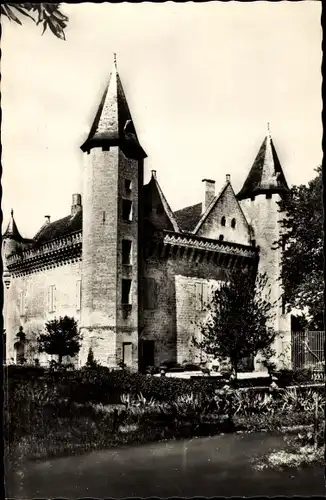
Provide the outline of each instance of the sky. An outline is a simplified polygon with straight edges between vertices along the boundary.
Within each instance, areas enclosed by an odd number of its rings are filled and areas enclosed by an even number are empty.
[[[53,221],[70,213],[72,193],[82,193],[83,156],[80,147],[88,133],[111,70],[114,51],[117,55],[118,68],[140,142],[149,157],[145,161],[145,183],[149,180],[151,169],[156,170],[159,182],[172,209],[175,210],[202,201],[202,178],[215,179],[217,193],[222,187],[228,173],[235,191],[240,189],[270,125],[271,134],[289,185],[307,183],[315,174],[314,169],[322,162],[321,77],[321,2],[229,2],[141,4],[62,4],[62,11],[70,17],[65,43],[47,32],[41,37],[41,29],[26,18],[22,27],[3,19],[2,25],[2,166],[2,206],[4,231],[13,207],[18,228],[24,237],[32,237],[44,222],[44,215],[50,215]]]

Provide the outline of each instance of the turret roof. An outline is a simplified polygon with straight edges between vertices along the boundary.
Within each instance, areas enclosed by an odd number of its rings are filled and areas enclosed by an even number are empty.
[[[117,68],[115,57],[113,67],[110,76],[109,81],[104,93],[88,137],[81,147],[82,151],[88,151],[94,147],[104,147],[119,146],[126,156],[130,158],[139,159],[146,158],[147,155],[140,145],[136,132],[128,105]]]
[[[269,131],[262,144],[241,190],[237,195],[238,200],[252,197],[259,194],[270,193],[284,193],[288,191],[288,187],[280,162]]]
[[[9,238],[14,239],[17,241],[22,241],[23,239],[18,229],[14,218],[14,213],[12,208],[11,213],[11,217],[9,223],[5,232],[3,236],[3,238]]]

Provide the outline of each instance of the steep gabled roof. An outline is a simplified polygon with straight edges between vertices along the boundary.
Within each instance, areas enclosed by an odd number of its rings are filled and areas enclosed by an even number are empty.
[[[181,230],[185,232],[192,232],[196,226],[201,217],[202,213],[202,203],[197,203],[199,204],[192,205],[179,210],[174,212],[175,218]]]
[[[256,157],[246,180],[241,190],[237,195],[238,200],[252,197],[259,194],[276,193],[284,193],[288,191],[288,187],[280,162],[270,134],[268,133],[264,140]]]
[[[117,68],[116,63],[115,58],[108,84],[105,90],[89,134],[87,139],[81,147],[82,151],[88,151],[95,147],[104,147],[119,146],[127,157],[137,159],[143,159],[147,156],[140,144],[136,132]]]
[[[165,213],[169,221],[172,226],[174,231],[179,231],[178,224],[174,215],[168,203],[158,182],[156,176],[156,171],[152,170],[152,176],[149,183],[143,187],[144,198],[146,199],[151,191],[155,190],[161,203]]]

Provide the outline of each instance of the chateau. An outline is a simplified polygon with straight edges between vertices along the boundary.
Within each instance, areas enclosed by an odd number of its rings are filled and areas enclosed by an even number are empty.
[[[212,292],[219,282],[227,280],[230,273],[238,273],[245,269],[266,272],[272,293],[271,300],[276,302],[272,326],[283,334],[274,341],[278,359],[288,364],[291,355],[283,348],[290,340],[290,315],[286,313],[281,297],[280,269],[281,249],[275,249],[274,242],[280,238],[280,215],[277,201],[289,189],[269,131],[257,154],[239,193],[234,192],[229,174],[219,192],[215,191],[215,180],[204,179],[198,187],[198,204],[173,212],[165,198],[154,170],[148,184],[144,185],[143,176],[145,153],[138,138],[115,62],[110,78],[88,136],[81,147],[85,158],[83,194],[73,194],[70,213],[60,220],[52,221],[48,218],[33,239],[26,239],[20,234],[12,211],[10,221],[3,237],[4,320],[6,333],[6,363],[16,363],[21,355],[30,363],[37,357],[42,364],[49,362],[49,356],[37,353],[36,339],[46,322],[56,317],[67,315],[77,319],[83,338],[82,346],[75,362],[80,366],[86,363],[88,352],[92,348],[95,359],[105,366],[116,367],[121,361],[136,371],[166,361],[183,362],[198,362],[201,356],[193,347],[192,338],[199,335],[199,323],[207,317],[206,305]],[[25,342],[16,342],[19,330],[25,334]],[[255,360],[255,369],[261,368]]]

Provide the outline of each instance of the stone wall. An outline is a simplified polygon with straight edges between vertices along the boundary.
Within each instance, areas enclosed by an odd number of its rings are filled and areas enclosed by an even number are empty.
[[[138,356],[138,275],[139,257],[138,252],[139,240],[138,236],[139,218],[138,198],[139,182],[142,186],[142,162],[127,159],[118,147],[112,147],[108,152],[95,147],[85,157],[83,216],[82,315],[81,321],[84,340],[80,360],[82,365],[86,362],[88,350],[92,346],[95,356],[103,365],[116,366],[122,359],[123,342],[132,343],[132,367],[137,370]],[[122,245],[124,239],[131,241],[131,265],[122,265]],[[130,293],[127,302],[123,300],[123,280],[131,280]],[[130,220],[126,221],[123,215],[125,202],[132,202]],[[126,181],[131,183],[128,188]]]
[[[282,287],[280,279],[281,265],[281,249],[276,247],[275,243],[279,240],[281,233],[281,227],[280,222],[282,215],[279,211],[278,202],[280,199],[278,194],[273,194],[271,198],[267,198],[265,194],[256,196],[253,200],[245,199],[240,202],[248,221],[252,226],[254,230],[254,238],[257,244],[260,248],[260,257],[258,271],[261,273],[266,273],[268,280],[267,287],[271,292],[270,299],[275,305],[273,312],[274,316],[270,324],[279,334],[275,342],[274,348],[276,352],[275,360],[280,368],[284,365],[289,367],[291,360],[291,333],[290,314],[286,314],[282,306]]]
[[[26,350],[26,360],[33,361],[36,357],[42,362],[46,363],[48,356],[37,353],[36,346],[36,339],[38,335],[44,328],[46,322],[55,318],[66,315],[75,318],[80,325],[80,310],[78,300],[78,283],[81,279],[81,261],[67,264],[18,277],[12,277],[10,286],[6,293],[6,311],[5,326],[7,338],[7,362],[11,362],[15,358],[14,345],[19,327],[22,326],[27,339]],[[49,290],[51,286],[55,287],[54,298],[54,308],[49,308]]]
[[[215,206],[208,215],[202,225],[196,233],[199,236],[218,240],[221,235],[225,242],[232,242],[245,245],[250,245],[250,237],[248,224],[241,209],[230,184],[228,184],[222,194],[217,201]],[[232,227],[232,220],[234,221],[236,227]],[[222,224],[222,216],[225,221],[225,225]]]
[[[144,270],[144,277],[154,279],[156,284],[156,306],[153,310],[144,309],[141,336],[141,340],[153,340],[155,344],[155,364],[157,365],[164,361],[172,361],[181,363],[195,358],[194,350],[191,345],[191,340],[196,328],[196,323],[204,319],[207,313],[194,307],[196,296],[196,283],[207,283],[209,291],[217,281],[226,281],[229,271],[210,263],[178,258],[174,259],[170,258],[164,260],[154,256],[146,260]]]

